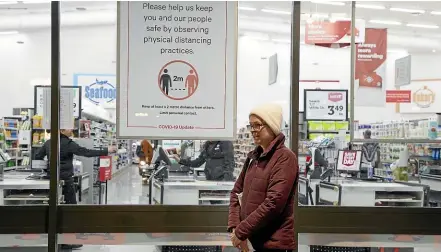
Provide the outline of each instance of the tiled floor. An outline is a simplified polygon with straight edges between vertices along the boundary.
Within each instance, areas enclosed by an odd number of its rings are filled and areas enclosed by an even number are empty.
[[[148,204],[148,185],[142,185],[141,177],[139,175],[137,165],[132,165],[134,166],[129,167],[122,171],[113,178],[108,183],[108,204]]]

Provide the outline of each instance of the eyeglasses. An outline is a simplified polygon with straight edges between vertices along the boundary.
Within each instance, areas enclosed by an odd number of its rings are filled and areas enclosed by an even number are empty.
[[[254,124],[250,124],[249,123],[248,128],[250,128],[251,131],[260,131],[267,125],[265,124],[256,123]]]

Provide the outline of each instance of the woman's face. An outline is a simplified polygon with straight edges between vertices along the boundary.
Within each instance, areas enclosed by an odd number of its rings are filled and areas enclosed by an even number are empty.
[[[250,115],[249,120],[250,129],[253,137],[254,143],[261,146],[266,147],[275,137],[274,133],[272,131],[265,122],[258,117],[254,115]]]

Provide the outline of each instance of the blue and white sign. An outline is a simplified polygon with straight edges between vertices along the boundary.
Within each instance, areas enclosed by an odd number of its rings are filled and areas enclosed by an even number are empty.
[[[83,86],[83,100],[87,100],[99,106],[106,108],[115,108],[116,104],[117,95],[116,86],[116,75],[110,74],[74,74],[74,86]]]

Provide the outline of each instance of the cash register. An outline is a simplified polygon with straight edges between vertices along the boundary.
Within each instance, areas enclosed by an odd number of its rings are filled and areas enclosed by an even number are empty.
[[[35,170],[41,170],[41,172],[39,173],[33,173],[26,178],[26,179],[35,180],[49,180],[50,178],[50,170],[49,168],[48,161],[44,160],[32,160],[32,169]]]

